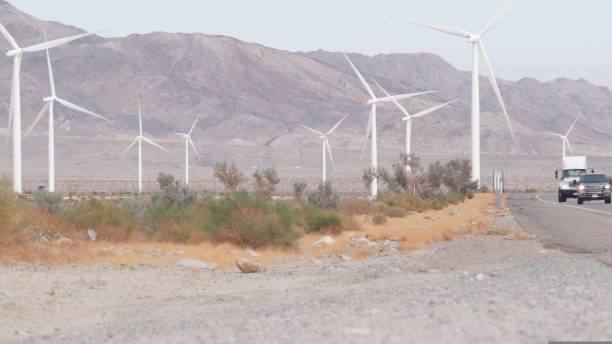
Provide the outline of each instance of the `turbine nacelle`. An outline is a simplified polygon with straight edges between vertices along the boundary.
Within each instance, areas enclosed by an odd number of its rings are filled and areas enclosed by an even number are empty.
[[[43,102],[48,102],[46,103],[52,102],[57,100],[57,97],[55,96],[48,96],[50,97],[43,98]]]
[[[469,34],[467,41],[472,44],[477,44],[482,40],[482,36],[478,35]]]
[[[19,49],[15,49],[7,51],[6,56],[9,57],[22,56],[24,52],[22,48],[17,48]]]

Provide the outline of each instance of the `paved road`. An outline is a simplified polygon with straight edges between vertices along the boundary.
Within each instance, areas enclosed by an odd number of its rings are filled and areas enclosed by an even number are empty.
[[[548,247],[560,248],[568,252],[575,253],[594,254],[598,256],[612,257],[612,206],[600,201],[588,202],[583,205],[577,205],[576,200],[570,200],[565,204],[557,203],[556,195],[546,194],[544,195],[510,195],[509,200],[509,205],[517,221],[528,231],[539,236]]]

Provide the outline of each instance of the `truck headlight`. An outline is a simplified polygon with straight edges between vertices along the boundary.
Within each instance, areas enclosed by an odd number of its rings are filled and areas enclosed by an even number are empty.
[[[578,189],[581,191],[583,191],[587,188],[583,185],[579,185]]]
[[[605,185],[605,189],[608,190],[612,189],[611,188],[611,186],[612,185],[609,184]]]

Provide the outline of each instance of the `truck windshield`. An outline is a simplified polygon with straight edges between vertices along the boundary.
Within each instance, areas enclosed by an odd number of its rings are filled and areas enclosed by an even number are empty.
[[[586,170],[563,170],[563,178],[578,178],[584,174],[585,172],[586,174]]]
[[[608,178],[606,175],[598,174],[592,174],[588,175],[584,175],[580,178],[580,182],[587,183],[604,183],[608,182]]]

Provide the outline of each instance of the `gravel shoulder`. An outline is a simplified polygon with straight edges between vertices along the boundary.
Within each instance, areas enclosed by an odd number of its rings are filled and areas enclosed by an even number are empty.
[[[231,271],[204,272],[171,266],[143,266],[136,269],[101,266],[86,268],[49,268],[14,265],[0,268],[0,342],[60,342],[64,343],[107,342],[115,343],[224,342],[310,343],[314,342],[391,343],[419,342],[436,343],[545,342],[551,340],[610,340],[612,336],[612,270],[588,257],[546,249],[537,240],[517,240],[507,236],[460,236],[449,242],[438,242],[423,249],[406,253],[386,251],[362,261],[352,262],[303,258],[290,263],[270,266],[261,274],[247,274]],[[514,221],[510,215],[496,220],[501,229]]]

